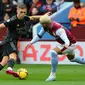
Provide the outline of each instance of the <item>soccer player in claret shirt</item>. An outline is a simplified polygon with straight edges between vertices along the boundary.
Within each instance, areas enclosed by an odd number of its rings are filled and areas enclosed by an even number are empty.
[[[27,8],[25,4],[21,4],[21,3],[17,5],[17,14],[12,17],[6,21],[0,24],[0,29],[3,28],[7,28],[8,30],[8,32],[5,39],[3,41],[1,46],[0,47],[0,51],[1,49],[0,53],[1,57],[0,55],[0,70],[2,70],[5,65],[8,64],[8,69],[7,67],[6,73],[15,76],[13,77],[18,77],[20,76],[16,73],[18,72],[13,71],[13,69],[15,62],[17,58],[17,44],[18,38],[22,30],[23,31],[22,29],[26,27],[25,25],[27,24],[25,24],[27,19],[27,21],[31,20],[35,20],[40,18],[40,16],[26,16],[27,10]],[[49,15],[49,13],[45,14],[48,15]]]
[[[42,26],[43,27],[40,31],[31,41],[28,45],[30,46],[39,40],[41,40],[39,39],[43,37],[41,36],[43,36],[45,32],[47,32],[51,35],[55,37],[56,42],[58,42],[58,44],[55,48],[50,51],[51,55],[51,67],[52,65],[51,71],[49,77],[45,80],[48,81],[52,81],[56,80],[56,70],[58,63],[58,54],[66,54],[68,59],[72,62],[77,62],[78,63],[85,64],[85,58],[79,56],[75,56],[74,51],[74,50],[76,47],[75,43],[76,43],[75,37],[73,36],[72,35],[65,27],[60,24],[56,22],[51,20],[49,17],[50,16],[45,15],[40,18],[40,22]]]

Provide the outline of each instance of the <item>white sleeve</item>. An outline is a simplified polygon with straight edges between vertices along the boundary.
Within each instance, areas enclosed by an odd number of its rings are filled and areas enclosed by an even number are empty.
[[[56,35],[60,37],[65,43],[66,46],[69,46],[70,44],[70,42],[64,29],[61,28],[56,31]]]
[[[30,43],[33,44],[40,40],[40,38],[44,35],[45,31],[43,28],[42,28],[38,34],[32,39]]]
[[[37,34],[40,35],[42,37],[46,31],[45,31],[43,27],[42,27],[39,33]]]

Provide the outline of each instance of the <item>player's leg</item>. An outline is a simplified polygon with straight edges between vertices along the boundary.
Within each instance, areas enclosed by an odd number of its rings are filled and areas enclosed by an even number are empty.
[[[18,73],[13,71],[13,67],[14,67],[17,55],[15,52],[11,53],[9,56],[8,67],[6,71],[6,73],[14,76],[15,77],[19,77],[19,75],[17,74]]]
[[[14,52],[10,54],[9,57],[8,64],[8,68],[7,69],[13,70],[14,64],[15,66],[16,58],[17,54]]]
[[[5,45],[1,44],[0,45],[0,70],[2,70],[5,65],[6,65],[8,60],[8,56],[5,56],[3,55],[4,51],[3,46]]]
[[[7,63],[8,61],[8,56],[4,56],[2,59],[2,61],[0,63],[0,70],[2,70]]]
[[[8,60],[8,67],[6,71],[7,74],[13,75],[13,76],[18,77],[18,74],[16,72],[13,71],[13,67],[14,67],[17,58],[17,45],[15,39],[14,41],[10,42],[9,43],[6,43],[7,47],[5,48],[6,50],[7,55],[9,55],[9,60]],[[7,49],[6,48],[7,48]]]
[[[74,46],[70,47],[70,48],[65,50],[64,52],[68,51],[66,52],[68,53],[66,53],[68,58],[71,62],[76,62],[81,64],[85,64],[85,57],[80,56],[76,56],[75,53],[75,51],[74,51],[76,47],[75,46],[73,47]]]
[[[56,79],[56,71],[58,64],[58,54],[60,51],[61,50],[57,47],[55,48],[54,49],[50,51],[51,55],[51,71],[49,77],[45,80],[48,81],[55,81]]]
[[[16,45],[14,41],[6,43],[4,49],[5,49],[4,54],[4,55],[8,55],[9,57],[8,64],[8,68],[7,69],[13,70],[14,65],[17,57],[17,49]]]
[[[71,62],[76,62],[81,64],[85,64],[85,57],[79,56],[75,56],[74,52],[73,54],[67,56],[73,59],[70,59]]]

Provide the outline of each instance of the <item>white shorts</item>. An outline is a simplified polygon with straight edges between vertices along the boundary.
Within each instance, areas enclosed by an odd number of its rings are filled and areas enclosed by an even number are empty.
[[[72,44],[72,45],[68,47],[69,48],[64,50],[63,49],[62,54],[73,54],[76,47],[76,44]],[[64,47],[65,49],[64,45],[63,45],[59,43],[58,42],[57,46],[61,51]]]

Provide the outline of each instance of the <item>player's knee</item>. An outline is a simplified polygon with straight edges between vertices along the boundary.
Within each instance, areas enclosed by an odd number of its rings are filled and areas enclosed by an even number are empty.
[[[17,55],[14,51],[14,53],[11,53],[9,56],[9,58],[14,60],[15,62],[17,59]]]
[[[54,50],[52,50],[50,51],[51,55],[52,58],[56,58],[57,56],[57,52]]]
[[[73,60],[75,55],[73,54],[68,54],[67,57],[70,61]]]

